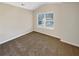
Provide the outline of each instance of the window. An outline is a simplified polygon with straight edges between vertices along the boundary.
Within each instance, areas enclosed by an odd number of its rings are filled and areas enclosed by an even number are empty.
[[[54,25],[54,21],[53,18],[54,14],[52,13],[42,13],[38,14],[38,15],[37,19],[38,17],[38,21],[37,24],[38,22],[38,27],[44,28],[53,29]]]

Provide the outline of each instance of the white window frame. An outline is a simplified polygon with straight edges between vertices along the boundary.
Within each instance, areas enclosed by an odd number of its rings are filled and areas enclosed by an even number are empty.
[[[49,29],[51,30],[54,29],[55,25],[55,21],[54,16],[55,18],[55,13],[53,12],[45,12],[41,13],[38,13],[37,16],[37,26],[38,28]],[[53,23],[54,21],[53,27],[47,27],[46,24],[46,18],[45,14],[49,14],[47,13],[53,13]],[[44,25],[42,26],[41,27],[38,23],[38,17],[40,14],[44,14]]]

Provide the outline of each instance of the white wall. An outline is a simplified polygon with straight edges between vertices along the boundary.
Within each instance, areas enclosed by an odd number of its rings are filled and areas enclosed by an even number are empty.
[[[34,19],[34,31],[40,32],[45,34],[57,37],[61,39],[61,41],[63,41],[73,45],[79,46],[79,25],[78,27],[79,23],[79,3],[62,3],[60,4],[55,4],[45,5],[35,10],[34,13],[35,16],[39,13],[46,12],[50,12],[51,11],[55,13],[55,18],[54,16],[55,24],[55,28],[52,30],[51,30],[40,28],[37,27],[37,21],[36,16]]]
[[[63,39],[62,41],[67,42],[74,45],[79,46],[79,25],[78,27],[79,23],[79,20],[78,22],[79,18],[79,3],[64,3],[62,6],[62,20],[63,18],[62,23],[61,36]]]
[[[4,43],[5,42],[13,39],[20,36],[28,33],[32,31],[33,31],[33,27],[31,26],[33,26],[32,17],[33,19],[32,11],[29,11],[25,9],[23,9],[16,7],[4,4],[1,4],[0,2],[0,44]]]

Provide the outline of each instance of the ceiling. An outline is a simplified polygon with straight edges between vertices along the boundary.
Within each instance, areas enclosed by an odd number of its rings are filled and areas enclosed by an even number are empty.
[[[61,2],[6,2],[6,3],[11,5],[16,6],[30,10],[34,10],[40,6],[47,4],[52,4],[56,3],[59,4]]]

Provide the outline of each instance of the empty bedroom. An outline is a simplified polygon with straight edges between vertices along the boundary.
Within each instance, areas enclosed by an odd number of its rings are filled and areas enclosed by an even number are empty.
[[[79,2],[0,2],[0,56],[79,56],[79,26]]]

